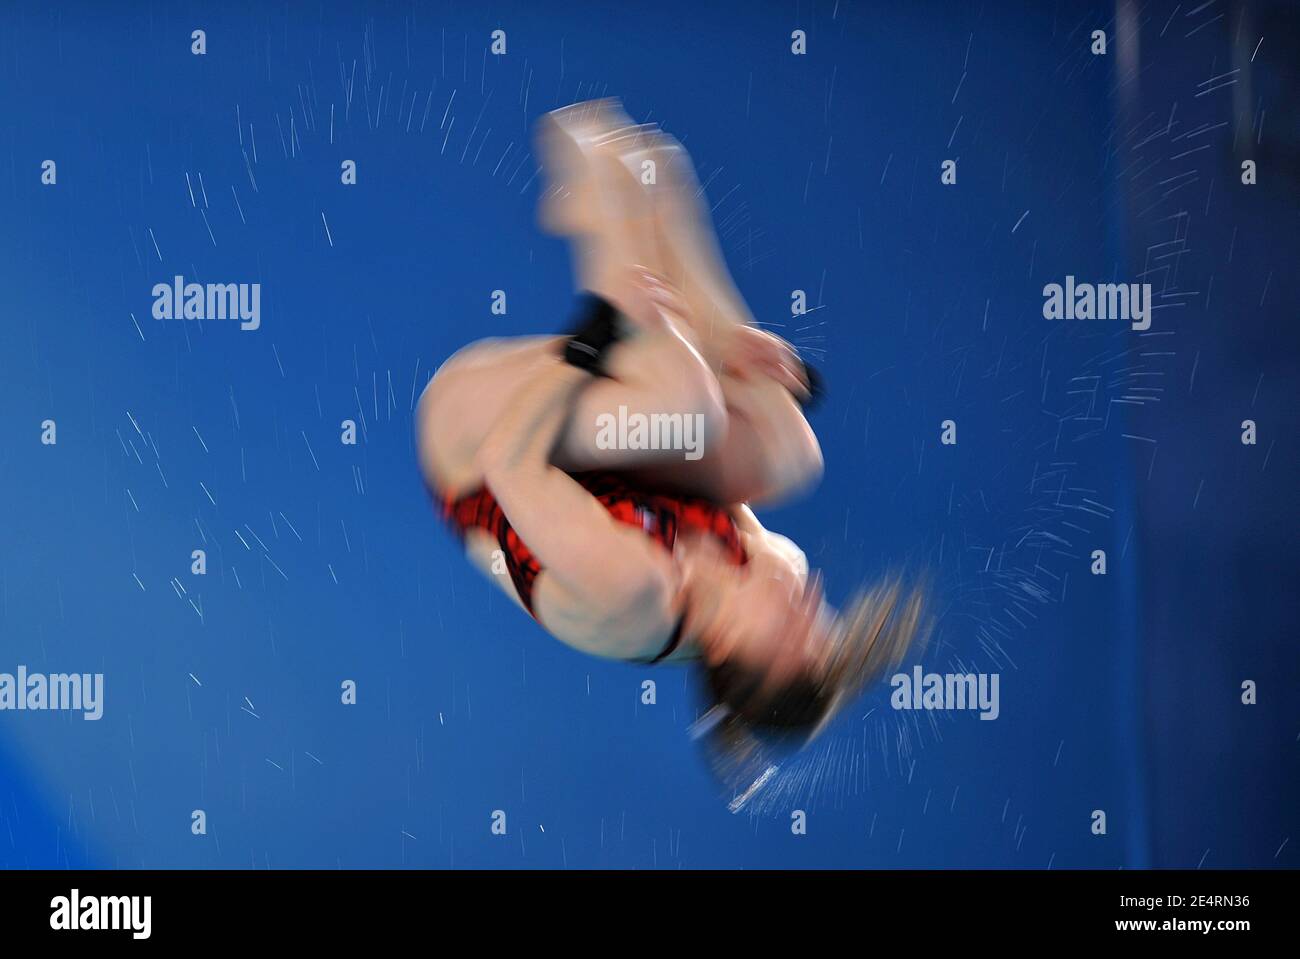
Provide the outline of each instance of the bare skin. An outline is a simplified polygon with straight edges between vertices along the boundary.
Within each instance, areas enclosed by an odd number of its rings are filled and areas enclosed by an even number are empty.
[[[547,631],[580,651],[627,660],[659,653],[680,618],[685,637],[675,658],[738,659],[766,673],[773,683],[804,670],[828,637],[818,589],[807,589],[807,562],[788,539],[764,530],[745,503],[777,500],[815,482],[823,470],[820,449],[796,399],[807,393],[802,366],[788,344],[757,329],[724,268],[706,215],[686,193],[694,179],[683,150],[651,128],[633,127],[614,101],[598,101],[555,112],[539,123],[538,147],[550,180],[538,211],[544,228],[572,239],[578,286],[613,302],[636,330],[608,352],[605,378],[594,378],[559,361],[560,336],[481,341],[461,350],[442,366],[421,397],[417,422],[420,460],[427,482],[444,495],[459,495],[485,484],[544,569],[533,589],[533,610]],[[568,473],[595,468],[629,473],[655,489],[701,496],[729,506],[749,562],[738,568],[727,563],[711,538],[681,534],[670,554],[638,530],[616,522]],[[689,461],[680,450],[603,449],[597,442],[596,418],[622,408],[632,413],[698,414],[704,423],[703,457]],[[465,534],[468,558],[518,602],[510,577],[491,574],[496,542],[480,530]],[[635,174],[647,158],[664,165],[664,190],[648,192]],[[680,293],[663,271],[686,288]]]
[[[539,134],[538,145],[554,184],[541,213],[546,227],[573,240],[577,284],[617,302],[620,266],[632,262],[666,278],[682,296],[678,316],[692,331],[691,341],[719,384],[729,416],[730,434],[718,457],[645,470],[644,479],[669,489],[699,493],[724,501],[771,502],[813,483],[821,474],[820,451],[795,397],[807,396],[801,365],[786,343],[759,330],[725,265],[692,163],[682,146],[654,125],[631,125],[616,101],[597,101],[554,113]],[[764,375],[746,375],[756,364],[736,362],[741,357],[756,361]]]
[[[536,343],[499,345],[519,373],[491,423],[482,432],[464,429],[472,415],[466,397],[483,406],[476,364],[465,363],[449,386],[441,372],[422,396],[419,413],[419,447],[427,481],[444,494],[458,494],[483,484],[490,488],[513,525],[545,568],[534,585],[534,610],[546,630],[573,647],[597,655],[623,659],[651,657],[661,650],[679,617],[686,616],[685,640],[674,659],[734,655],[741,636],[764,666],[783,676],[795,673],[806,657],[819,620],[805,598],[807,566],[800,551],[784,538],[766,531],[741,502],[731,508],[749,561],[743,568],[726,565],[711,540],[683,535],[670,555],[637,530],[616,522],[567,472],[562,440],[577,412],[599,387],[616,390],[621,401],[629,399],[618,382],[595,378],[563,363],[554,352],[535,352]],[[640,370],[632,345],[668,350],[674,363],[692,355],[675,311],[681,300],[658,279],[638,275],[622,295],[640,336],[627,345],[627,366]],[[492,553],[499,545],[483,531],[470,530],[465,543],[469,559],[518,602],[510,578],[492,574]],[[616,466],[627,451],[586,450],[595,461],[583,468]],[[748,377],[762,376],[762,366],[746,358]],[[646,451],[652,457],[681,457],[679,451]]]
[[[789,392],[771,390],[765,364],[773,363],[766,346],[737,342],[733,371],[719,382],[693,345],[693,330],[683,326],[643,334],[612,349],[609,369],[612,377],[591,383],[577,399],[554,452],[555,465],[568,471],[612,468],[633,473],[656,488],[703,496],[720,503],[766,503],[783,498],[814,482],[821,472],[822,460],[816,438]],[[418,414],[421,434],[438,439],[421,444],[421,461],[427,475],[445,492],[461,492],[477,484],[472,465],[476,449],[489,429],[514,401],[516,387],[561,350],[560,336],[480,341],[458,352],[439,371],[422,396]],[[677,413],[701,415],[704,440],[702,458],[688,461],[679,451],[609,450],[597,446],[598,417],[623,408],[632,414]]]
[[[722,262],[686,152],[654,127],[633,126],[614,100],[581,103],[549,115],[539,123],[538,146],[547,166],[549,183],[538,212],[544,227],[573,240],[578,285],[627,309],[627,263],[637,263],[654,276],[668,263],[686,287],[670,305],[676,323],[670,328],[657,327],[611,351],[611,378],[584,390],[559,440],[554,462],[568,471],[611,467],[631,472],[658,489],[705,496],[720,503],[771,503],[814,483],[823,471],[820,449],[795,397],[807,395],[800,362],[786,343],[757,329]],[[435,431],[441,443],[428,449],[423,467],[453,493],[476,480],[463,474],[478,442],[510,401],[515,387],[559,349],[558,336],[480,341],[458,352],[440,369],[421,404],[421,429]],[[631,413],[696,413],[704,418],[704,457],[697,459],[639,451],[608,451],[596,447],[596,417],[622,408]],[[649,190],[636,174],[648,160],[658,166],[658,183]]]

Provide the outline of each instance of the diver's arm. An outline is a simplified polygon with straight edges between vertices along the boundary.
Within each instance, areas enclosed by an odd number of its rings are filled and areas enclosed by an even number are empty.
[[[517,532],[552,578],[572,591],[613,609],[624,608],[663,588],[661,566],[651,561],[649,540],[615,523],[596,499],[549,460],[578,393],[592,380],[591,376],[556,357],[547,357],[518,391],[481,446],[477,461],[485,481]]]

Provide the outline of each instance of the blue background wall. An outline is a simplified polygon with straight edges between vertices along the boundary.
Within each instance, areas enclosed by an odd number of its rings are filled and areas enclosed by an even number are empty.
[[[264,9],[238,4],[10,4],[0,17],[0,668],[106,673],[106,714],[98,724],[62,713],[0,713],[0,863],[9,866],[650,867],[1295,865],[1298,787],[1294,572],[1295,182],[1294,33],[1273,7],[1144,5],[1137,13],[1068,3],[692,4],[661,0],[650,14],[630,5],[497,3],[488,9],[399,4]],[[684,141],[701,171],[731,266],[755,313],[821,361],[833,393],[815,419],[828,469],[816,496],[764,515],[805,547],[836,598],[900,562],[933,569],[943,614],[926,668],[1001,673],[1001,716],[895,714],[879,689],[846,715],[765,810],[732,816],[684,732],[699,708],[686,673],[595,662],[550,641],[468,568],[432,515],[413,463],[412,401],[442,358],[475,337],[557,330],[572,294],[566,246],[534,228],[538,175],[528,132],[540,112],[601,93],[621,95],[634,118],[657,120]],[[1041,287],[1066,276],[1154,282],[1153,329],[1043,320]],[[261,282],[263,327],[150,319],[152,285],[179,273],[199,282]],[[365,420],[357,447],[338,443],[342,419]],[[1239,160],[1260,159],[1260,185],[1239,185]],[[794,288],[818,309],[796,321],[788,313]],[[508,55],[485,55],[494,28],[507,30]],[[208,576],[189,575],[191,549],[208,550]],[[939,446],[939,422],[957,420],[958,446]],[[1108,56],[1089,54],[1091,29],[1110,33]],[[639,705],[642,679],[659,680],[658,705]],[[1241,446],[1239,421],[1258,421],[1260,444]],[[941,160],[958,160],[958,185],[940,186]],[[491,290],[508,291],[509,315],[490,315]],[[359,705],[339,705],[342,680],[359,683]],[[1109,553],[1107,577],[1087,572],[1095,548]],[[358,162],[358,186],[339,185],[342,160]],[[1259,705],[1239,704],[1244,679],[1260,683]],[[43,419],[58,421],[58,446],[38,442]],[[809,812],[808,835],[791,835],[789,812]],[[58,161],[58,185],[40,186],[42,160]],[[209,835],[191,836],[190,812],[207,811]],[[509,835],[489,834],[492,810],[507,811]],[[794,28],[808,31],[808,55],[789,53]],[[1267,35],[1251,65],[1232,50]],[[194,28],[207,30],[208,54],[190,55]],[[1107,836],[1090,832],[1094,809],[1107,811]]]

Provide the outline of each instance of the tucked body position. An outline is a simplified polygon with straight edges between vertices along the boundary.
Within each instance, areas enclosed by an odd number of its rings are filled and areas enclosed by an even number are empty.
[[[701,671],[711,725],[733,744],[751,733],[778,732],[811,739],[848,699],[899,661],[922,630],[923,596],[893,576],[865,589],[841,611],[828,604],[802,550],[789,538],[763,528],[752,508],[812,491],[824,470],[820,447],[804,411],[821,393],[820,378],[785,341],[758,328],[725,268],[690,160],[678,143],[654,126],[634,125],[615,101],[601,99],[550,113],[539,123],[538,149],[547,179],[539,213],[543,227],[571,239],[580,303],[567,335],[491,339],[470,344],[445,361],[421,396],[417,418],[419,462],[437,510],[461,539],[468,558],[553,637],[587,654],[642,663],[683,664]]]

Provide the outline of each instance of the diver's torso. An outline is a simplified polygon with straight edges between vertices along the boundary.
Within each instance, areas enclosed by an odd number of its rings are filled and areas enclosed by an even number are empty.
[[[612,608],[550,576],[518,535],[486,486],[440,501],[441,514],[462,538],[469,560],[558,639],[588,653],[622,659],[637,659],[661,649],[677,625],[673,617],[649,596],[627,608]],[[640,487],[619,474],[593,471],[569,475],[602,505],[629,539],[629,549],[639,549],[644,536],[662,548],[649,551],[665,582],[676,581],[677,571],[671,555],[680,534],[711,537],[727,561],[740,566],[748,560],[733,519],[727,509],[699,498],[663,495]]]

